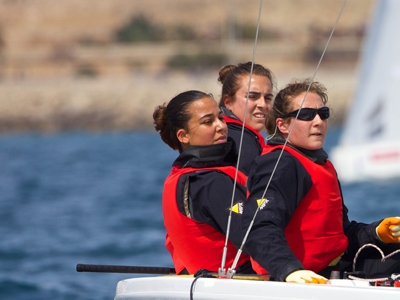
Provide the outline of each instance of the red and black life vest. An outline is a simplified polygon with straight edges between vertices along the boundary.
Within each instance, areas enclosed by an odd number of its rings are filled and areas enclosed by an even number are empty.
[[[178,168],[174,167],[164,183],[163,202],[164,223],[167,231],[166,246],[171,255],[178,275],[185,267],[191,275],[200,269],[206,269],[210,271],[217,271],[221,265],[222,255],[225,242],[225,236],[208,224],[198,222],[180,213],[177,204],[176,196],[178,180],[184,174],[198,171],[211,170],[218,170],[228,175],[234,179],[236,170],[234,167],[230,166],[226,167],[200,168]],[[231,266],[236,255],[237,250],[229,240],[226,262],[226,266]],[[247,178],[244,174],[238,172],[237,182],[245,186]],[[241,255],[237,267],[249,260],[249,256],[245,255]]]
[[[255,134],[258,138],[260,144],[263,149],[265,146],[265,141],[263,136],[258,132],[252,128],[245,125],[245,129],[246,128]],[[243,126],[243,124],[241,121],[228,117],[224,115],[225,116],[223,116],[226,123],[233,123],[238,124],[241,126]]]
[[[331,262],[342,254],[347,248],[348,244],[348,240],[343,231],[343,207],[341,194],[336,172],[331,162],[328,159],[325,164],[318,164],[286,145],[285,149],[299,160],[311,176],[312,186],[295,211],[290,221],[285,230],[285,236],[291,249],[298,259],[302,262],[305,269],[318,272],[327,267]],[[269,153],[277,149],[282,149],[283,145],[274,146],[268,145],[264,149],[262,155]],[[262,274],[267,272],[256,263],[253,263],[253,268],[257,273]]]

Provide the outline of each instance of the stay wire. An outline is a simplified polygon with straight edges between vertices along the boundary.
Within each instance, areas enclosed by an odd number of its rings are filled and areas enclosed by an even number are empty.
[[[232,215],[234,199],[236,188],[239,166],[241,154],[243,138],[246,118],[249,96],[254,64],[259,30],[263,0],[261,0],[260,3],[259,13],[256,33],[251,66],[247,95],[246,100],[245,109],[241,134],[239,146],[238,157],[233,187],[231,202],[231,206],[228,219],[227,229],[225,243],[223,251],[223,255],[221,265],[221,267],[218,272],[220,276],[225,276],[225,265],[227,252],[227,248],[230,230]]]
[[[228,274],[233,274],[240,256],[242,252],[244,245],[248,237],[250,231],[254,223],[256,217],[259,211],[261,206],[266,199],[264,199],[266,193],[269,187],[283,153],[288,142],[288,140],[291,134],[295,124],[298,118],[298,116],[303,106],[305,100],[311,87],[326,51],[335,30],[342,13],[347,2],[347,0],[345,0],[332,30],[328,40],[322,54],[315,71],[312,78],[305,95],[301,103],[300,108],[298,111],[294,121],[289,132],[279,156],[272,172],[269,180],[258,205],[251,222],[248,228],[244,237],[240,248],[238,251],[231,268],[228,270]]]

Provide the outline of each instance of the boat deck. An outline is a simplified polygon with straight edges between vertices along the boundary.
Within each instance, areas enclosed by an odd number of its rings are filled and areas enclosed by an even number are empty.
[[[298,300],[307,299],[339,300],[344,299],[355,299],[372,300],[381,299],[384,297],[400,297],[400,288],[377,286],[369,286],[368,282],[355,281],[351,280],[332,280],[328,285],[306,284],[267,281],[249,280],[206,278],[200,278],[195,283],[194,288],[193,299],[198,300],[228,300],[283,299],[294,299]],[[118,283],[115,300],[152,299],[162,300],[181,299],[190,299],[190,289],[194,277],[168,276],[156,277],[136,278],[123,280]]]

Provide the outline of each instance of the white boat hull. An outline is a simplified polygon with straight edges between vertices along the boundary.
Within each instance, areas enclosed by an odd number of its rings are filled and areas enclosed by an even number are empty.
[[[353,182],[367,180],[379,180],[400,177],[400,141],[391,141],[389,142],[383,142],[366,144],[339,146],[332,150],[331,157],[333,163],[337,171],[340,182]]]
[[[392,287],[380,287],[370,286],[365,282],[349,280],[331,280],[332,284],[323,285],[311,284],[305,284],[265,281],[209,278],[201,278],[196,281],[194,288],[193,299],[198,300],[249,300],[264,299],[268,300],[277,299],[283,300],[294,299],[298,300],[307,299],[335,300],[350,299],[376,300],[377,299],[399,299],[400,295],[400,288]],[[135,299],[156,300],[190,299],[190,288],[194,278],[175,276],[167,276],[165,277],[156,277],[136,278],[123,280],[118,283],[115,300],[131,300]]]

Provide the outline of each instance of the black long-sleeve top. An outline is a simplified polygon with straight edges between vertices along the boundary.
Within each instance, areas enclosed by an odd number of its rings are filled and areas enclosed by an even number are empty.
[[[245,126],[244,130],[241,153],[239,164],[239,170],[246,175],[248,175],[255,159],[257,157],[262,153],[262,147],[260,143],[259,136],[247,128]],[[242,122],[239,118],[230,111],[223,107],[221,109],[225,116],[238,121],[241,122],[241,124],[234,123],[227,121],[228,132],[228,136],[232,138],[235,142],[236,148],[236,152],[239,152],[239,149],[242,130]]]
[[[246,243],[246,248],[255,261],[268,271],[274,279],[284,281],[289,274],[297,270],[304,269],[301,261],[297,259],[287,243],[284,232],[293,215],[295,210],[312,186],[311,176],[297,158],[288,152],[284,151],[264,198],[271,200],[258,213]],[[247,185],[250,194],[245,204],[242,226],[244,234],[257,208],[257,203],[254,199],[260,199],[264,192],[280,153],[281,148],[272,152],[257,158],[249,175]],[[350,222],[348,218],[348,210],[343,202],[343,228],[349,242],[346,257],[354,257],[355,252],[365,243],[383,244],[378,239],[375,233],[375,228],[379,222],[371,224],[358,223],[354,221]],[[299,148],[289,144],[288,145],[316,163],[325,163],[328,157],[323,149],[312,151]],[[280,138],[274,138],[268,144],[283,144],[284,140]]]
[[[237,156],[234,142],[228,137],[228,143],[206,146],[199,146],[191,147],[184,151],[174,162],[174,166],[198,168],[196,172],[183,174],[178,180],[177,193],[176,198],[179,211],[188,217],[184,206],[189,207],[190,213],[190,217],[199,222],[208,224],[224,235],[226,235],[228,218],[230,211],[234,180],[229,175],[217,170],[201,170],[202,168],[224,166],[231,166],[235,164]],[[235,193],[234,202],[235,212],[232,212],[232,216],[229,239],[238,250],[242,242],[241,231],[241,227],[243,207],[247,191],[246,187],[237,182]],[[238,272],[247,273],[253,273],[249,264],[239,269],[238,267]],[[185,185],[188,190],[189,198],[185,200]],[[188,206],[184,202],[189,201]]]

